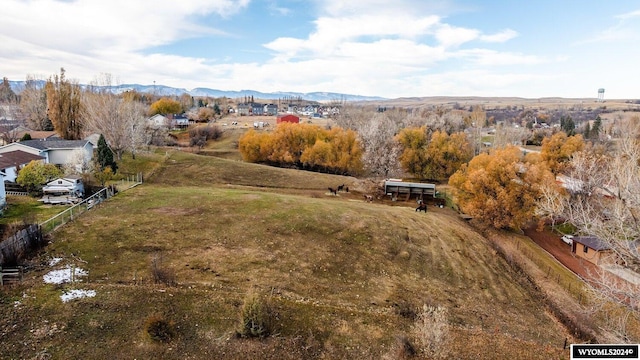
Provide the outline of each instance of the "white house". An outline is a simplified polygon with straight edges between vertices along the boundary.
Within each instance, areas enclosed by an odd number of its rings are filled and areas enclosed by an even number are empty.
[[[4,181],[14,182],[16,181],[18,170],[32,161],[39,161],[44,162],[45,158],[43,156],[37,155],[20,150],[16,150],[0,153],[0,171],[4,173]]]
[[[82,197],[84,194],[84,187],[81,178],[78,176],[68,176],[63,178],[59,178],[49,182],[44,186],[42,190],[44,195],[59,196],[71,196]]]
[[[78,165],[80,159],[86,164],[92,160],[93,154],[93,147],[89,141],[85,140],[65,140],[54,139],[50,140],[29,140],[13,143],[0,147],[0,154],[3,154],[14,151],[21,151],[43,157],[45,163],[48,163],[61,166],[74,164]]]
[[[171,124],[171,120],[168,118],[160,114],[157,114],[147,119],[147,125],[152,128],[158,129],[159,128],[168,128]]]

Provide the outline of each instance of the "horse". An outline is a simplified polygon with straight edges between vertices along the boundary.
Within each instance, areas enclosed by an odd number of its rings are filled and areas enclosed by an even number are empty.
[[[338,193],[339,191],[343,191],[343,190],[345,186],[343,183],[341,186],[340,184],[337,188]]]
[[[423,211],[426,213],[427,211],[427,204],[425,203],[420,203],[416,209],[414,210],[418,212]]]
[[[373,197],[374,196],[365,194],[363,195],[366,202],[373,202]]]
[[[337,190],[330,187],[328,187],[328,189],[330,192],[332,194],[337,196]]]

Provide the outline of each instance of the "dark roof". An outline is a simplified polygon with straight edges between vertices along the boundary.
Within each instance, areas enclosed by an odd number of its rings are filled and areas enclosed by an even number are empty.
[[[609,250],[610,246],[605,242],[597,237],[593,236],[577,236],[573,238],[573,242],[576,242],[587,246],[597,251],[605,250]]]
[[[45,140],[31,140],[21,141],[20,144],[41,150],[62,149],[80,148],[85,147],[88,140],[70,140],[50,139]]]
[[[4,169],[12,167],[26,164],[33,160],[41,160],[46,159],[41,156],[28,153],[20,150],[15,151],[11,151],[4,153],[0,154],[0,169]]]

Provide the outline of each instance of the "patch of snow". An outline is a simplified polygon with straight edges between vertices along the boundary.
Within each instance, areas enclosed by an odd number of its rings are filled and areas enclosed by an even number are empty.
[[[80,268],[67,267],[63,269],[51,271],[43,276],[44,282],[50,284],[60,284],[73,281],[80,281],[77,277],[89,275],[86,271]]]
[[[94,290],[90,290],[74,289],[68,291],[64,293],[60,296],[63,302],[67,302],[71,300],[83,298],[88,297],[95,297],[96,295],[96,291]]]
[[[52,258],[49,262],[49,266],[54,266],[58,264],[58,263],[64,259],[60,258]]]

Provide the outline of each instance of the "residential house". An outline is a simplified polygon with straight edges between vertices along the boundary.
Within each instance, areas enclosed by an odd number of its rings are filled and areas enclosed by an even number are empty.
[[[4,154],[9,152],[18,150],[43,157],[44,162],[60,166],[71,165],[75,165],[79,167],[90,162],[93,156],[93,147],[89,141],[85,140],[28,140],[9,144],[0,147],[0,154]]]
[[[251,115],[256,116],[260,116],[264,115],[264,105],[259,103],[251,103],[250,105],[250,109]]]
[[[147,119],[147,126],[154,129],[165,128],[169,128],[170,124],[170,119],[161,114],[157,114]]]
[[[264,114],[268,116],[276,116],[278,112],[278,106],[275,104],[268,104],[264,105]]]
[[[594,236],[574,236],[571,251],[577,257],[585,260],[597,265],[612,263],[614,259],[614,255],[609,245],[600,239]]]
[[[18,126],[15,130],[17,140],[22,139],[25,134],[29,134],[32,140],[38,140],[59,139],[59,135],[54,131],[38,131],[27,128],[22,126]]]
[[[189,120],[186,116],[182,115],[176,115],[178,114],[169,117],[172,129],[185,129],[187,128],[189,124]]]
[[[45,158],[42,156],[20,150],[15,150],[2,153],[0,153],[0,171],[3,172],[4,181],[15,182],[17,177],[18,171],[23,167],[32,161],[39,161],[44,162]]]
[[[237,113],[241,116],[246,116],[250,115],[250,104],[246,103],[241,103],[237,105]]]

